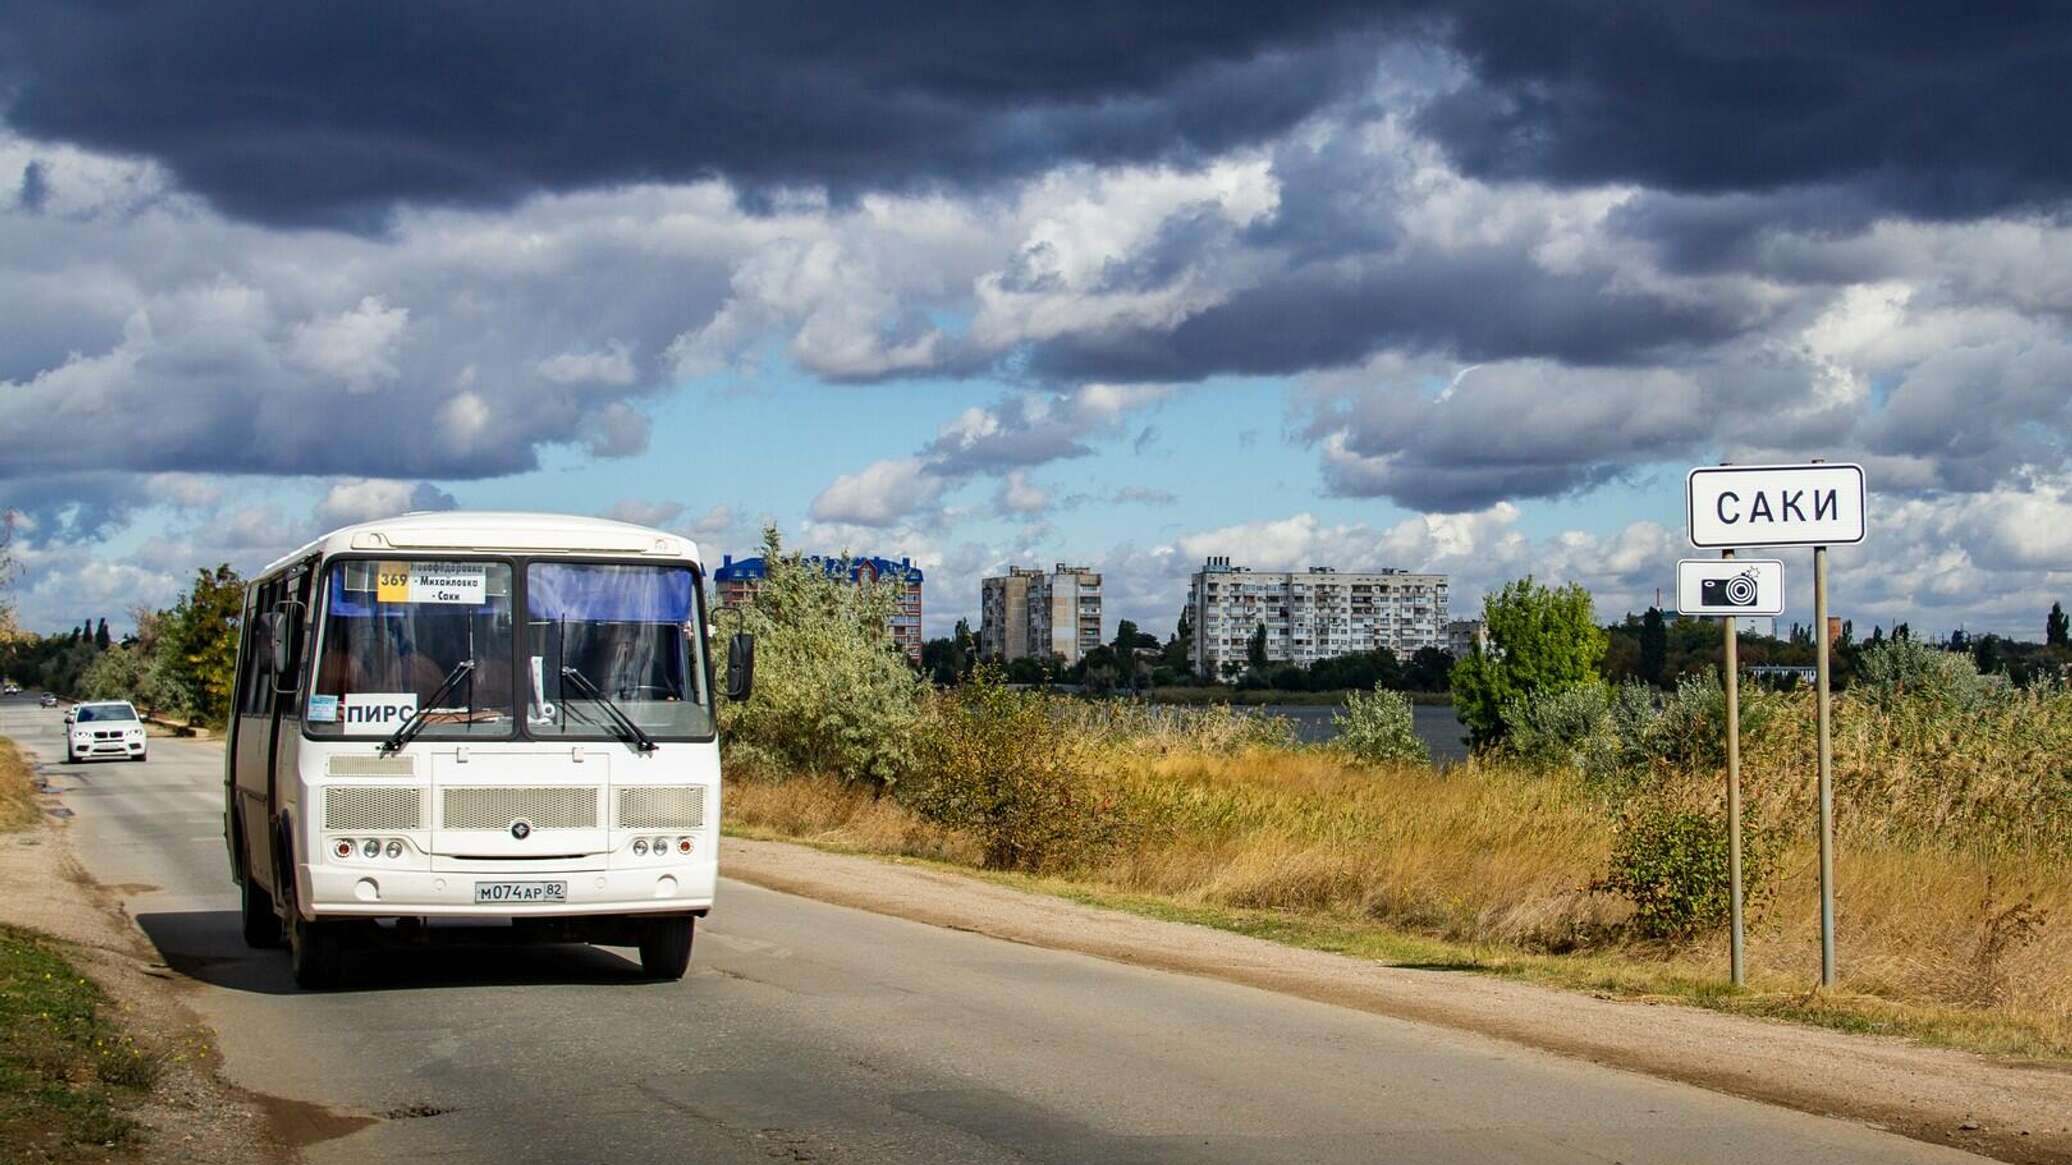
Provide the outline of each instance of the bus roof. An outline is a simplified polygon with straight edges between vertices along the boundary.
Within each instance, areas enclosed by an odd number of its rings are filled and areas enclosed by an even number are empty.
[[[505,553],[640,556],[701,562],[694,540],[648,527],[608,519],[549,513],[485,511],[437,511],[410,513],[344,527],[321,536],[269,564],[258,576],[262,578],[314,554],[393,552],[418,556],[431,552]]]

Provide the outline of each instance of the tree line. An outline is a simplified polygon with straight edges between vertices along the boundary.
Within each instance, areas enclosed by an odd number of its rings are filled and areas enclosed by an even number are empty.
[[[14,630],[11,618],[3,624],[12,631],[0,637],[0,672],[18,683],[77,699],[125,699],[152,716],[219,727],[227,721],[244,593],[244,581],[226,564],[198,570],[187,594],[169,609],[133,608],[134,631],[115,641],[104,617],[50,636]]]

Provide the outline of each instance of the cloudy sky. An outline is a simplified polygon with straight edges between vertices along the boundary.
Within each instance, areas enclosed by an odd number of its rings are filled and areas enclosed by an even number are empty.
[[[749,549],[767,519],[808,549],[912,556],[930,571],[930,633],[977,609],[977,579],[1007,563],[1087,562],[1108,572],[1111,613],[1169,631],[1190,569],[1209,553],[1261,567],[1390,565],[1453,571],[1463,613],[1486,587],[1523,573],[1586,582],[1606,619],[1649,605],[1683,553],[1682,473],[1690,464],[1827,459],[1864,463],[1873,492],[1870,540],[1836,554],[1836,611],[1857,621],[2038,636],[2050,600],[2072,597],[2072,117],[2072,17],[2060,6],[1611,4],[1573,0],[1337,5],[379,3],[331,6],[6,0],[0,26],[0,507],[16,511],[17,603],[39,630],[171,600],[198,563],[259,564],[323,528],[414,507],[534,508],[609,514],[692,533],[712,556]]]

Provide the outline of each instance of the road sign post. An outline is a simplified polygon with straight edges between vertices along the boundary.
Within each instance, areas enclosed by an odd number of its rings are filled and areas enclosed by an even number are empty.
[[[1730,920],[1730,978],[1736,988],[1745,985],[1745,908],[1740,777],[1738,619],[1741,615],[1772,616],[1782,613],[1785,593],[1783,562],[1773,559],[1737,559],[1735,549],[1725,548],[1719,560],[1687,559],[1679,562],[1677,593],[1679,614],[1721,618],[1723,631],[1726,715],[1728,860]]]
[[[1820,908],[1822,939],[1822,986],[1834,987],[1838,973],[1836,958],[1832,802],[1830,702],[1831,673],[1831,650],[1828,632],[1828,548],[1823,545],[1814,547],[1814,579],[1816,644],[1817,787],[1818,791]]]
[[[1834,986],[1838,978],[1835,936],[1831,723],[1831,647],[1828,635],[1828,550],[1831,545],[1860,543],[1866,532],[1866,490],[1860,465],[1816,461],[1805,465],[1700,467],[1688,473],[1686,498],[1690,540],[1695,547],[1720,549],[1729,562],[1738,547],[1812,546],[1814,554],[1817,762],[1823,986]],[[1729,740],[1729,858],[1733,920],[1732,973],[1737,986],[1742,980],[1739,855],[1738,638],[1735,617],[1748,606],[1758,583],[1732,587],[1729,580],[1716,578],[1693,612],[1724,616]],[[1682,597],[1688,560],[1680,564],[1680,601]]]
[[[1730,889],[1730,982],[1736,989],[1745,986],[1744,923],[1744,885],[1743,880],[1740,781],[1740,738],[1738,676],[1738,618],[1732,614],[1723,617],[1724,694],[1726,707],[1728,852]],[[1736,551],[1730,548],[1721,551],[1721,559],[1732,561]]]

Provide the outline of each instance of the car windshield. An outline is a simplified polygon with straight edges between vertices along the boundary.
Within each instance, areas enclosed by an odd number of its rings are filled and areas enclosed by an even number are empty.
[[[532,735],[599,737],[623,734],[614,724],[616,709],[655,738],[699,738],[713,733],[711,704],[706,691],[695,577],[688,567],[623,564],[533,563],[526,572],[526,603],[529,680],[526,722]]]
[[[510,666],[512,645],[511,566],[498,562],[407,560],[335,562],[327,574],[322,639],[304,723],[312,734],[387,737],[452,680],[456,681],[426,714],[423,736],[508,736],[513,726]]]
[[[136,721],[137,717],[133,707],[125,702],[117,704],[95,704],[83,705],[78,708],[75,721],[81,723],[119,721]]]

